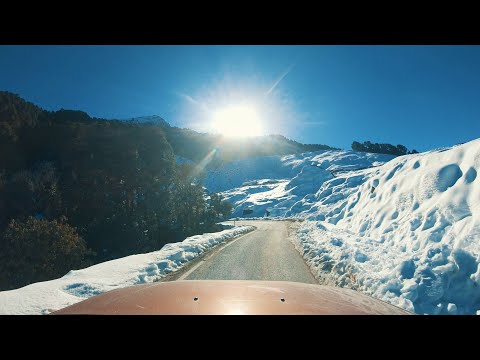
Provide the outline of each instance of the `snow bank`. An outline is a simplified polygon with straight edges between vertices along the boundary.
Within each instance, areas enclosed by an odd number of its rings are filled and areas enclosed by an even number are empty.
[[[182,242],[167,244],[159,251],[149,253],[130,256],[102,263],[80,270],[73,270],[61,278],[49,281],[36,283],[14,290],[0,292],[0,314],[45,314],[68,306],[92,296],[114,289],[137,284],[151,282],[181,268],[188,262],[214,246],[236,236],[254,230],[253,226],[242,226],[216,233],[211,233],[189,237]]]
[[[376,297],[420,314],[475,314],[480,308],[480,184],[476,174],[480,169],[480,139],[452,148],[399,157],[378,168],[349,172],[324,182],[315,195],[315,201],[304,213],[304,217],[313,221],[304,222],[299,229],[297,245],[318,277],[328,283],[356,288]]]

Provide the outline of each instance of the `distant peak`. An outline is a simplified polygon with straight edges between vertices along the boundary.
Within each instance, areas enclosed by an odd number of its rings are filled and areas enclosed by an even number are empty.
[[[144,116],[126,119],[124,120],[140,123],[151,123],[157,125],[161,125],[170,127],[170,125],[166,120],[161,117],[157,115],[147,115],[149,116]]]

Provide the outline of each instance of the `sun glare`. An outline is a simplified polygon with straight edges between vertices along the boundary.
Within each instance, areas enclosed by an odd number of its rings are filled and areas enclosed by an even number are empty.
[[[229,137],[238,137],[257,136],[262,135],[263,131],[260,117],[254,107],[246,105],[237,105],[233,106],[230,106],[215,112],[213,118],[211,126],[214,131]]]

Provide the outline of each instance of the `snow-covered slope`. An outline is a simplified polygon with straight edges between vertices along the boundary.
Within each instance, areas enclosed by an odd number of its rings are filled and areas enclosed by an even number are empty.
[[[225,197],[234,203],[234,216],[242,216],[242,209],[254,210],[248,217],[264,216],[268,210],[271,216],[301,218],[305,220],[299,228],[297,246],[318,278],[327,283],[355,288],[409,310],[424,314],[474,314],[480,310],[480,183],[476,173],[480,170],[480,139],[465,144],[424,153],[396,157],[347,151],[327,151],[297,155],[250,159],[232,163],[208,175],[206,185],[211,190],[222,190]]]
[[[102,263],[80,270],[73,270],[61,278],[32,284],[19,289],[0,292],[0,314],[46,314],[52,311],[60,309],[95,295],[118,288],[155,281],[169,273],[178,270],[191,260],[210,248],[235,236],[254,230],[252,226],[242,226],[220,232],[193,236],[181,242],[165,245],[160,251],[130,256]]]
[[[305,211],[314,204],[316,191],[327,181],[346,174],[354,170],[375,167],[385,163],[395,157],[389,155],[365,153],[350,151],[321,151],[294,155],[260,157],[237,161],[229,163],[214,171],[210,171],[207,176],[205,186],[211,191],[221,191],[225,198],[234,204],[234,211],[233,216],[242,216],[242,210],[248,208],[253,210],[252,216],[263,216],[266,210],[271,211],[270,216],[294,216]]]

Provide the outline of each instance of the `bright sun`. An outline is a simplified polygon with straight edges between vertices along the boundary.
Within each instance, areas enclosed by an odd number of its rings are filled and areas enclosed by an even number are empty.
[[[238,137],[257,136],[262,135],[263,131],[260,118],[254,107],[247,105],[233,105],[235,106],[230,106],[215,112],[213,116],[212,126],[213,130],[226,136],[233,137]]]

